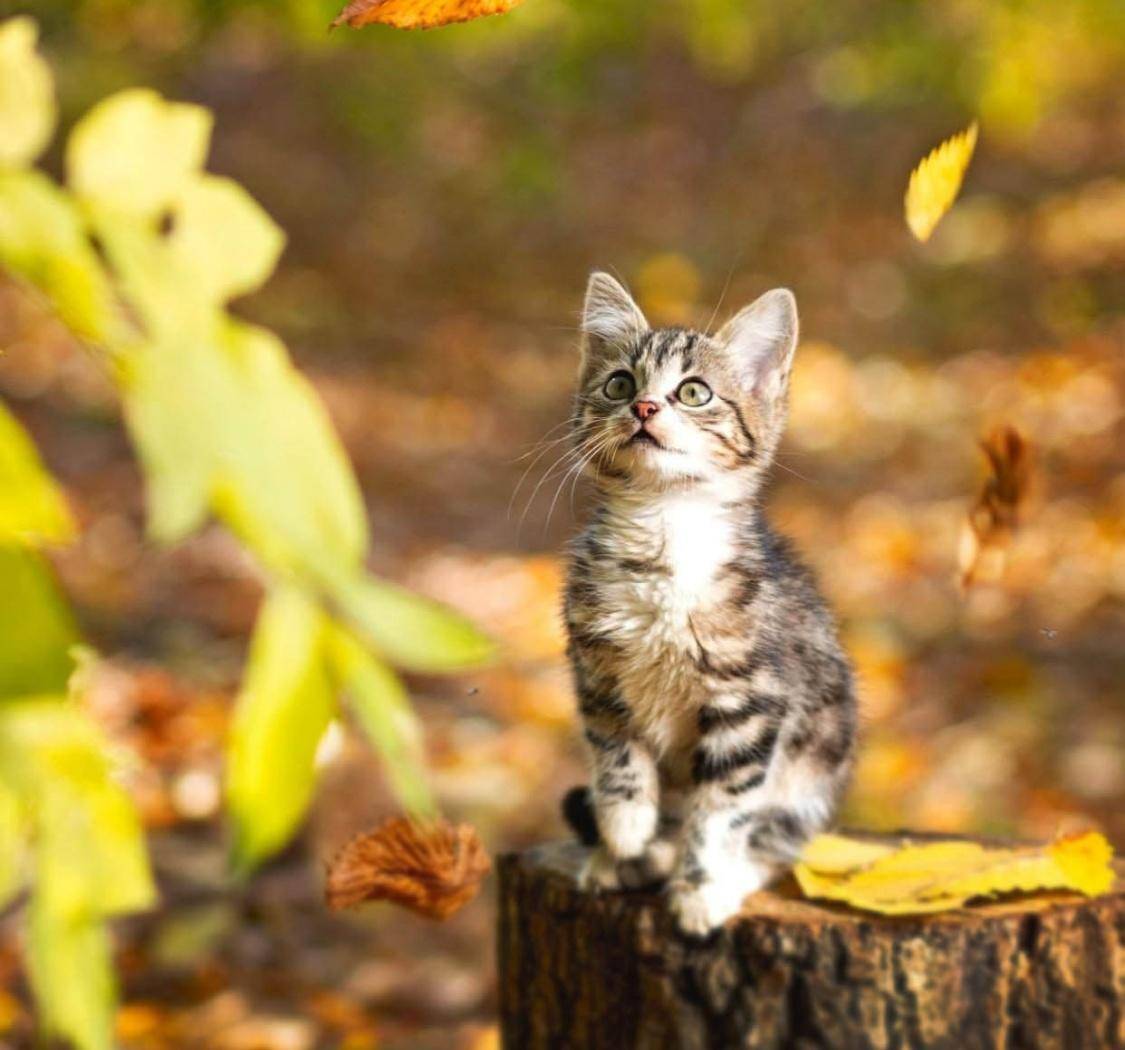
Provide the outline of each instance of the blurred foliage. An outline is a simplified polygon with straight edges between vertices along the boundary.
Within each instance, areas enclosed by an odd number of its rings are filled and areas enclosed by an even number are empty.
[[[209,167],[246,185],[289,236],[276,275],[235,307],[239,317],[283,334],[345,442],[378,532],[368,557],[382,575],[461,608],[502,641],[505,663],[461,678],[410,677],[411,702],[423,717],[431,789],[443,810],[471,818],[492,850],[561,835],[557,798],[583,777],[557,614],[561,548],[583,507],[548,469],[573,384],[573,325],[585,271],[612,265],[660,319],[707,324],[778,283],[793,286],[803,312],[791,424],[768,499],[773,516],[819,572],[859,672],[864,734],[848,823],[1041,838],[1095,824],[1120,845],[1125,835],[1125,371],[1120,303],[1125,300],[1125,31],[1120,3],[699,0],[527,1],[504,18],[428,33],[326,30],[337,0],[35,0],[67,124],[108,93],[142,82],[209,107],[218,119]],[[486,1046],[495,993],[486,956],[494,917],[490,893],[423,937],[408,919],[324,916],[317,862],[398,805],[362,738],[329,729],[317,750],[319,786],[301,848],[281,854],[242,894],[223,886],[222,751],[261,594],[261,573],[226,531],[206,525],[169,551],[146,542],[140,483],[118,423],[117,391],[32,295],[0,285],[0,387],[62,481],[80,527],[73,544],[50,555],[90,634],[111,652],[83,700],[114,740],[137,755],[124,780],[143,813],[162,883],[161,909],[117,931],[125,996],[118,1037],[130,1049]],[[988,470],[977,442],[999,424],[1016,426],[1034,449],[1038,482],[1000,573],[960,593],[957,542]],[[911,166],[935,143],[980,116],[980,142],[959,200],[924,246],[914,243],[901,219],[902,193]],[[404,686],[355,631],[326,633],[332,675],[355,718],[385,715]],[[30,1022],[18,993],[0,1001],[0,1032],[23,1050]],[[378,627],[378,605],[341,587],[328,613]],[[99,300],[97,270],[83,267],[86,291],[69,303],[50,293],[73,329]],[[44,261],[36,286],[78,287]],[[12,975],[11,938],[0,937],[0,975]],[[60,174],[66,153],[56,142],[42,166]],[[502,513],[529,463],[509,521]],[[82,249],[64,220],[55,235]]]
[[[488,656],[489,644],[468,622],[422,599],[365,576],[367,525],[359,489],[322,409],[273,334],[227,316],[225,301],[257,287],[271,273],[285,240],[274,224],[237,183],[201,172],[211,130],[211,115],[200,107],[165,102],[156,92],[128,89],[97,105],[71,133],[65,155],[71,194],[28,167],[48,141],[56,118],[50,74],[35,49],[36,29],[30,18],[0,23],[0,263],[44,292],[76,333],[107,351],[149,480],[150,530],[163,543],[182,539],[213,511],[253,550],[271,581],[232,726],[226,800],[235,825],[233,864],[246,871],[285,845],[303,817],[312,793],[316,747],[337,712],[337,690],[354,690],[369,739],[387,755],[406,805],[430,811],[413,716],[393,673],[358,639],[365,636],[410,667],[432,670],[471,666]],[[103,740],[65,694],[77,635],[48,569],[27,544],[64,541],[74,534],[67,507],[17,421],[0,408],[0,645],[0,836],[0,870],[9,899],[22,882],[19,855],[29,823],[35,840],[34,893],[30,907],[29,966],[47,1028],[93,1050],[111,1045],[115,999],[104,918],[150,905],[153,894],[136,813],[124,792],[112,783]]]
[[[151,906],[154,895],[140,824],[132,802],[116,781],[106,738],[67,695],[79,637],[69,609],[37,547],[71,540],[75,527],[64,497],[44,469],[27,434],[4,407],[0,406],[0,669],[0,901],[6,907],[29,883],[33,889],[28,909],[27,958],[45,1029],[93,1050],[112,1046],[115,998],[106,918]],[[0,24],[0,197],[16,176],[18,167],[33,159],[49,138],[54,112],[49,72],[35,54],[35,27],[28,19]],[[25,228],[8,213],[1,222],[0,240],[15,245],[13,254],[26,258]],[[46,238],[57,233],[48,217]]]

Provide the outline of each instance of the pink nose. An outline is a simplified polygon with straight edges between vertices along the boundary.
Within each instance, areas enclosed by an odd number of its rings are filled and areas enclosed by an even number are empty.
[[[646,421],[658,411],[660,406],[655,401],[649,400],[641,400],[636,402],[632,406],[633,415],[642,422]]]

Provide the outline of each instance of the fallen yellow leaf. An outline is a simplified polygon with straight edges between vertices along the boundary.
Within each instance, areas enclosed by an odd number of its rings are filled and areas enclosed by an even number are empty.
[[[844,874],[867,866],[874,861],[895,851],[895,847],[887,844],[854,839],[834,834],[822,834],[817,836],[805,846],[801,859],[804,865],[821,874]]]
[[[835,835],[821,836],[810,842],[794,872],[803,893],[809,897],[840,901],[861,909],[887,914],[917,914],[958,908],[971,900],[1007,893],[1046,890],[1074,890],[1091,897],[1107,891],[1113,883],[1112,849],[1102,835],[1093,832],[1061,838],[1043,847],[994,848],[958,839],[920,844],[903,843],[898,849]]]
[[[404,29],[432,28],[508,12],[523,0],[351,0],[332,23],[332,27],[343,25],[358,28],[373,24],[381,24]]]
[[[950,138],[931,151],[918,165],[911,174],[905,197],[905,215],[908,226],[919,241],[925,242],[956,199],[977,141],[978,127],[975,121],[968,129]]]

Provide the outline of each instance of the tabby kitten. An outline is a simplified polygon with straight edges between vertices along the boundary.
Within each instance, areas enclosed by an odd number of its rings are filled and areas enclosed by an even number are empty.
[[[745,895],[762,887],[796,858],[804,842],[831,821],[852,764],[856,724],[852,676],[831,616],[808,572],[763,519],[758,496],[782,432],[798,323],[794,296],[785,288],[767,292],[712,336],[680,328],[652,329],[625,289],[605,273],[591,275],[583,310],[580,372],[573,424],[577,447],[597,490],[592,520],[572,545],[565,598],[570,659],[592,765],[591,797],[600,844],[583,875],[585,885],[599,890],[666,880],[671,909],[683,931],[702,936],[737,912]]]

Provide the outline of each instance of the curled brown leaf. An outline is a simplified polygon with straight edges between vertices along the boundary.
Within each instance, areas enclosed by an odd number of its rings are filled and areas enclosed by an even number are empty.
[[[491,864],[475,830],[469,824],[452,825],[444,820],[422,822],[402,817],[390,819],[373,831],[355,837],[329,862],[325,900],[335,910],[356,906],[366,901],[387,900],[431,919],[446,920],[475,896]]]
[[[508,12],[523,0],[351,0],[331,24],[333,28],[343,25],[355,28],[373,24],[382,24],[405,29],[432,28]]]
[[[984,564],[989,563],[989,576],[1001,562],[1020,523],[1030,496],[1034,476],[1031,450],[1028,442],[1015,427],[1006,424],[994,428],[980,443],[987,460],[987,473],[980,492],[963,525],[959,554],[960,582],[965,590],[980,578]]]

